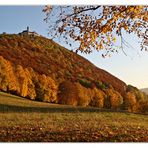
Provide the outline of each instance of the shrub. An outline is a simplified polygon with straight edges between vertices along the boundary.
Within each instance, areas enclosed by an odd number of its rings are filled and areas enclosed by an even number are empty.
[[[87,88],[92,88],[91,82],[85,79],[79,79],[79,83],[83,86]]]
[[[68,71],[65,72],[67,78],[70,79],[72,76],[72,74]]]
[[[139,90],[137,88],[131,85],[128,85],[126,88],[126,92],[132,92],[130,91],[134,92],[135,90]]]
[[[97,88],[102,90],[105,89],[106,89],[106,85],[99,81],[95,82]]]

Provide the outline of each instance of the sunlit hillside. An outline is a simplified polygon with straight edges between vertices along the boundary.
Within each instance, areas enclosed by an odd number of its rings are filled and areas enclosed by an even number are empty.
[[[48,39],[41,36],[29,36],[31,35],[24,36],[13,34],[1,34],[0,37],[0,80],[0,90],[20,96],[33,100],[46,102],[53,103],[64,104],[76,106],[92,106],[100,108],[110,109],[115,110],[126,110],[132,112],[147,112],[147,97],[144,93],[140,92],[137,88],[130,85],[127,86],[125,83],[108,72],[95,66],[90,62],[79,55],[62,47],[53,41]]]

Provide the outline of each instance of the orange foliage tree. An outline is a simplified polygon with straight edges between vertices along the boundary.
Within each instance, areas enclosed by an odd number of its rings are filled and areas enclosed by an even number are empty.
[[[148,100],[148,96],[143,92],[142,92],[135,87],[131,85],[128,85],[127,88],[126,92],[127,91],[126,95],[124,99],[124,109],[125,109],[131,112],[144,112],[146,111],[146,107],[148,103],[147,104]]]
[[[123,99],[121,95],[119,94],[121,93],[119,93],[112,88],[108,88],[110,89],[106,89],[105,92],[107,96],[104,103],[106,108],[110,108],[116,110],[116,109],[120,109],[123,102]]]
[[[140,112],[144,113],[148,113],[148,98],[147,100],[143,100],[139,101],[139,108]]]
[[[94,49],[98,50],[105,49],[106,52],[103,57],[107,55],[111,52],[118,52],[119,48],[123,50],[123,44],[126,44],[125,38],[123,38],[123,31],[129,34],[133,33],[138,36],[141,40],[141,49],[148,50],[147,45],[148,47],[148,34],[147,36],[148,30],[148,7],[146,6],[103,6],[59,6],[55,5],[53,6],[47,5],[43,10],[46,15],[45,20],[49,25],[49,30],[53,38],[58,37],[62,37],[66,43],[72,46],[72,41],[75,41],[79,44],[75,51],[82,51],[80,52],[90,53]],[[117,37],[120,37],[120,44],[117,49],[115,45]]]
[[[75,84],[69,81],[63,81],[59,86],[58,99],[58,103],[62,104],[73,105],[75,106],[78,105],[78,101],[77,88],[76,89]]]
[[[35,100],[36,96],[35,85],[34,85],[32,76],[31,71],[30,71],[26,68],[25,67],[24,72],[25,73],[27,80],[27,98],[32,99],[30,100]]]
[[[135,109],[137,101],[136,98],[135,94],[132,92],[127,92],[125,99],[125,110],[126,108],[129,112],[133,112]]]
[[[1,55],[0,58],[0,90],[16,93],[19,91],[19,87],[17,81],[14,71],[14,69],[9,61],[5,60]]]
[[[34,71],[32,68],[24,68],[20,65],[15,65],[17,66],[12,65],[9,61],[5,60],[1,55],[0,57],[0,90],[8,92],[14,93],[23,97],[24,97],[28,98],[32,100],[37,100],[47,102],[56,102],[57,98],[57,86],[54,80],[51,78],[45,75],[40,75],[35,72]]]
[[[78,101],[78,105],[83,106],[88,106],[89,105],[91,100],[92,100],[94,96],[94,92],[89,88],[87,88],[83,86],[79,83],[76,83],[75,86],[77,90]]]
[[[91,99],[90,105],[93,106],[101,108],[105,107],[104,106],[104,100],[106,96],[105,94],[102,90],[95,88],[92,90],[94,91],[94,95],[92,101]]]
[[[20,91],[20,95],[24,97],[28,96],[27,95],[28,89],[28,79],[27,75],[26,75],[24,70],[22,66],[21,65],[17,65],[16,70],[16,75],[19,83]]]
[[[35,87],[36,91],[37,99],[38,101],[49,102],[56,102],[57,100],[57,85],[56,85],[54,80],[51,78],[43,74],[44,75],[39,75],[38,78],[38,80],[35,85],[36,89]]]

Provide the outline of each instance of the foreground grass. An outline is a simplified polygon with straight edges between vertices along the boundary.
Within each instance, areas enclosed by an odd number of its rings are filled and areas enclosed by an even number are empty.
[[[32,101],[21,98],[3,93],[0,93],[0,141],[3,142],[50,142],[148,142],[148,116],[146,115],[135,114],[116,112],[112,112],[102,111],[96,108],[73,107],[71,106],[51,104]]]

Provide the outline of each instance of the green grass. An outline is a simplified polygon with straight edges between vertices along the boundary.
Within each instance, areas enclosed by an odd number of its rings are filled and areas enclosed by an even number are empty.
[[[32,101],[22,98],[0,92],[0,141],[9,142],[7,141],[18,142],[79,142],[148,142],[148,116],[146,115],[134,114],[122,112],[110,112],[101,110],[96,108],[88,107],[76,107],[65,105],[61,105],[38,102]]]

